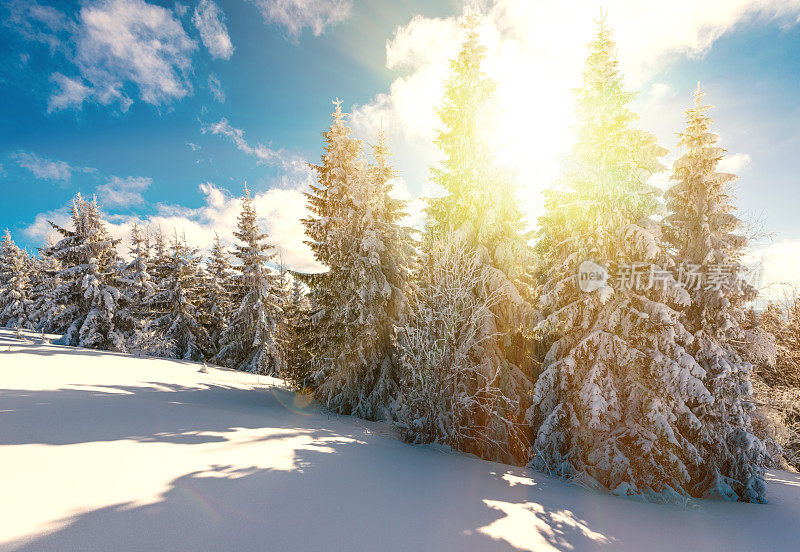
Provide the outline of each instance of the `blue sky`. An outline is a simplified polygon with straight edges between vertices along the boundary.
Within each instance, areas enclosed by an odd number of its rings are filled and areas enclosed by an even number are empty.
[[[400,175],[396,193],[411,201],[412,221],[419,222],[420,195],[436,193],[427,182],[428,166],[437,159],[431,142],[441,81],[459,42],[457,19],[465,4],[456,0],[396,2],[343,0],[187,0],[179,3],[150,0],[11,1],[0,6],[0,227],[9,227],[18,243],[31,249],[43,241],[48,217],[63,223],[68,201],[77,192],[98,194],[115,235],[124,236],[133,222],[177,228],[198,245],[206,248],[215,231],[229,240],[238,207],[235,199],[245,179],[254,192],[263,222],[290,265],[308,270],[317,267],[302,243],[303,192],[310,176],[303,163],[317,160],[334,96],[342,99],[357,133],[370,141],[380,124],[386,129]],[[800,0],[725,0],[653,2],[622,0],[602,3],[618,36],[621,62],[631,88],[639,90],[640,127],[654,131],[664,146],[672,149],[697,80],[703,81],[723,145],[729,150],[728,168],[740,175],[737,191],[742,213],[773,234],[754,254],[764,258],[776,282],[800,271],[800,225],[797,221],[800,137]],[[489,50],[486,69],[498,82],[497,155],[518,171],[521,202],[533,220],[540,208],[539,193],[557,173],[559,155],[570,142],[571,89],[576,83],[600,3],[499,0],[479,2],[486,19],[481,31]]]

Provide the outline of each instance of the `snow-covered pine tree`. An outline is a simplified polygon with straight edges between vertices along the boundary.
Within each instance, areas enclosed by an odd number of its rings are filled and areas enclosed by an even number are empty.
[[[694,495],[763,503],[765,491],[763,467],[768,457],[764,444],[752,434],[750,415],[753,406],[748,400],[752,392],[750,378],[751,364],[738,353],[737,343],[745,342],[743,305],[757,297],[757,291],[740,277],[741,257],[748,238],[736,232],[742,227],[730,194],[730,186],[736,175],[717,172],[717,165],[726,152],[717,145],[718,136],[711,132],[712,121],[707,112],[710,106],[704,104],[699,84],[694,96],[694,106],[686,111],[687,128],[680,135],[679,146],[687,151],[675,162],[671,179],[675,183],[664,193],[670,213],[666,219],[666,235],[674,250],[676,264],[686,266],[697,265],[705,276],[702,285],[689,287],[692,303],[684,312],[683,324],[695,337],[688,349],[706,372],[706,385],[714,399],[713,404],[702,403],[695,409],[703,425],[698,448],[702,462],[693,467],[691,487]]]
[[[163,276],[149,302],[148,309],[152,318],[138,341],[142,341],[140,349],[153,355],[160,351],[162,356],[196,361],[205,358],[211,349],[209,334],[200,322],[201,313],[198,312],[202,299],[204,281],[200,272],[201,257],[196,249],[189,247],[184,236],[180,238],[176,233],[172,241],[166,262],[161,268]],[[169,348],[165,349],[159,342],[169,344]]]
[[[56,277],[57,285],[47,300],[62,308],[51,320],[53,330],[64,334],[56,343],[66,345],[107,350],[125,351],[125,334],[133,329],[135,320],[128,310],[128,300],[121,289],[117,270],[118,258],[116,247],[119,241],[111,238],[102,219],[96,200],[87,201],[79,193],[72,202],[71,213],[73,229],[63,228],[51,222],[51,226],[63,236],[58,242],[44,250],[44,254],[51,256],[61,265]]]
[[[205,299],[203,309],[205,317],[204,324],[208,332],[216,354],[219,350],[220,339],[227,326],[233,310],[231,298],[231,283],[234,273],[231,263],[229,254],[218,235],[216,234],[206,268],[207,279]]]
[[[318,261],[329,268],[328,272],[306,279],[312,289],[311,293],[319,309],[314,315],[313,328],[316,340],[314,385],[316,398],[334,412],[356,415],[368,419],[391,419],[399,390],[395,330],[404,310],[411,249],[409,233],[397,223],[404,215],[402,202],[389,198],[388,193],[394,173],[387,163],[388,149],[382,135],[374,151],[375,164],[368,167],[362,156],[362,144],[345,124],[341,104],[337,99],[332,126],[324,133],[325,145],[321,164],[315,167],[318,182],[307,195],[312,216],[303,220],[311,247]]]
[[[293,271],[288,268],[284,262],[282,254],[279,254],[278,271],[278,281],[276,287],[276,294],[279,298],[282,315],[278,333],[278,337],[286,359],[286,366],[283,377],[292,384],[302,389],[308,387],[297,377],[300,372],[296,370],[301,363],[310,368],[311,356],[309,355],[308,340],[310,336],[309,303],[302,283]]]
[[[161,280],[165,278],[169,272],[170,258],[169,252],[170,250],[167,238],[165,236],[161,227],[157,226],[152,237],[151,257],[148,266],[148,271],[154,286],[158,287]]]
[[[372,148],[373,161],[367,168],[371,186],[371,192],[377,205],[377,215],[375,219],[378,234],[386,248],[382,258],[383,262],[390,265],[383,270],[390,273],[390,283],[398,288],[392,298],[396,302],[391,308],[396,319],[401,319],[404,308],[403,302],[407,300],[410,280],[416,264],[416,243],[412,236],[414,232],[413,228],[401,226],[401,222],[406,216],[407,201],[390,196],[398,174],[388,163],[388,159],[391,154],[382,127],[378,133],[377,142]]]
[[[55,235],[49,231],[45,246],[39,250],[39,254],[36,260],[37,268],[32,279],[32,290],[34,318],[36,322],[36,331],[51,331],[53,319],[64,307],[49,299],[58,285],[56,277],[60,269],[60,263],[51,255],[46,254],[47,250],[57,242]]]
[[[401,384],[403,399],[397,422],[408,440],[418,443],[438,442],[453,448],[485,456],[515,457],[510,447],[525,438],[515,433],[521,431],[515,419],[499,418],[495,422],[504,426],[509,441],[496,441],[485,430],[485,420],[512,410],[509,399],[503,395],[494,376],[494,371],[483,350],[484,343],[495,336],[486,333],[484,326],[501,294],[480,296],[473,291],[481,282],[481,259],[452,233],[430,238],[421,256],[415,279],[415,292],[410,295],[408,314],[399,332],[402,369]]]
[[[316,259],[330,267],[328,272],[316,274],[296,273],[297,277],[309,287],[308,299],[311,306],[309,335],[307,340],[312,358],[308,366],[296,367],[297,374],[294,378],[313,389],[319,386],[331,370],[346,339],[333,312],[341,303],[339,295],[344,288],[331,271],[337,247],[341,242],[341,233],[334,221],[343,209],[348,196],[348,184],[359,170],[359,177],[363,179],[362,142],[351,136],[352,131],[344,124],[345,115],[341,110],[340,103],[337,99],[331,127],[324,132],[325,146],[320,165],[310,165],[316,172],[317,182],[310,185],[310,192],[306,193],[307,203],[311,216],[302,220],[308,239],[306,243],[311,249]]]
[[[155,324],[154,320],[165,315],[167,311],[167,307],[154,298],[157,294],[165,290],[168,286],[167,277],[171,274],[170,247],[161,227],[157,226],[151,237],[148,229],[147,234],[147,248],[148,256],[146,264],[146,269],[151,291],[142,298],[144,302],[139,305],[137,315],[138,325],[129,337],[129,350],[134,353],[158,357],[173,358],[177,356],[177,346],[175,342],[165,337],[163,324]],[[141,249],[145,249],[144,243]]]
[[[5,228],[2,240],[0,242],[0,287],[6,287],[12,271],[12,260],[14,259],[17,248],[18,249],[12,238],[9,230]]]
[[[774,368],[769,374],[764,374],[765,380],[771,385],[782,385],[796,387],[800,387],[800,299],[790,298],[782,304],[776,303],[769,303],[765,309],[761,312],[758,318],[759,327],[771,335],[776,346]]]
[[[530,466],[560,476],[581,478],[588,484],[599,485],[621,494],[656,494],[668,500],[691,491],[689,468],[702,460],[691,438],[701,425],[691,407],[714,402],[702,381],[705,372],[681,345],[692,338],[679,321],[679,311],[690,299],[668,272],[662,282],[648,286],[608,285],[590,293],[579,290],[578,267],[585,259],[607,265],[620,276],[624,266],[668,266],[669,258],[660,240],[660,227],[652,218],[660,211],[657,189],[647,184],[648,177],[665,169],[658,159],[666,153],[651,133],[631,128],[636,116],[628,107],[636,94],[626,91],[617,63],[612,31],[602,19],[583,72],[583,86],[576,91],[577,140],[563,167],[559,189],[546,192],[545,213],[541,218],[536,247],[538,280],[544,283],[538,295],[544,318],[538,327],[550,345],[537,381],[528,417],[536,432]]]
[[[775,365],[778,353],[778,347],[775,337],[766,330],[761,322],[759,313],[752,304],[748,307],[743,309],[743,316],[741,326],[745,333],[745,338],[743,342],[738,342],[737,347],[742,355],[755,366]]]
[[[779,453],[787,463],[796,469],[800,469],[800,301],[795,290],[779,302],[771,302],[758,316],[758,326],[772,337],[771,344],[776,347],[767,353],[774,353],[774,358],[769,359],[770,366],[765,366],[764,360],[760,360],[759,373],[760,378],[754,378],[754,397],[760,404],[759,413],[769,418],[772,429],[776,430],[777,443],[782,449]],[[748,355],[752,358],[752,348],[748,346]],[[759,422],[759,417],[754,415],[754,422]],[[773,458],[779,460],[778,454],[773,454]],[[748,345],[758,345],[749,341]],[[767,432],[767,439],[772,436]]]
[[[130,309],[141,322],[147,318],[147,303],[155,288],[150,275],[148,267],[150,260],[150,248],[149,235],[147,230],[134,223],[130,234],[131,245],[129,249],[131,260],[123,269],[122,278],[130,303]]]
[[[513,176],[496,161],[492,145],[486,138],[492,98],[497,85],[481,70],[486,48],[480,43],[477,28],[480,20],[475,14],[468,14],[462,23],[467,36],[458,55],[451,63],[452,74],[446,82],[443,104],[437,111],[442,125],[435,140],[442,154],[441,164],[431,170],[433,181],[446,191],[443,196],[429,200],[426,236],[434,238],[452,233],[463,242],[466,251],[474,251],[480,262],[480,283],[472,290],[478,303],[490,302],[492,307],[486,315],[481,335],[476,336],[482,344],[483,364],[489,372],[489,377],[509,400],[508,404],[498,403],[504,410],[481,420],[471,420],[487,430],[487,441],[508,442],[511,438],[502,419],[522,423],[529,401],[530,379],[511,359],[512,339],[534,315],[533,308],[521,297],[519,285],[528,256],[528,236],[524,233],[522,215],[515,197],[516,188]],[[503,450],[512,450],[517,461],[528,456],[526,442],[509,443]],[[482,455],[500,460],[512,460],[487,450]]]
[[[238,273],[234,278],[238,293],[242,298],[231,316],[229,324],[221,336],[219,353],[215,357],[221,364],[241,370],[260,374],[283,375],[286,367],[285,353],[278,335],[283,315],[280,307],[282,300],[276,293],[278,286],[278,276],[272,273],[267,265],[274,257],[273,246],[267,241],[268,235],[259,229],[258,218],[249,190],[245,185],[245,196],[242,202],[242,210],[238,218],[238,227],[234,235],[239,241],[235,246],[234,255],[239,260]]]
[[[7,228],[0,243],[0,327],[24,329],[31,329],[35,328],[34,304],[32,293],[32,279],[35,269],[34,260],[14,243],[14,242]]]
[[[298,277],[292,276],[290,291],[285,313],[287,368],[287,379],[293,384],[301,389],[309,387],[312,374],[313,344],[313,335],[310,318],[311,306],[302,283]]]

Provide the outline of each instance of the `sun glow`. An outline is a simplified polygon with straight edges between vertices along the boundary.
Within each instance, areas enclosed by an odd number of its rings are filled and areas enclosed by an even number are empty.
[[[552,186],[557,176],[561,158],[572,143],[573,95],[563,90],[578,86],[580,79],[580,59],[576,57],[572,74],[563,67],[542,68],[543,60],[519,42],[503,40],[492,27],[486,29],[480,38],[488,46],[488,55],[484,66],[487,74],[498,84],[492,108],[495,112],[488,123],[486,140],[493,144],[498,161],[515,172],[519,204],[529,223],[533,224],[542,211],[542,191]],[[553,87],[546,86],[541,75],[558,70],[556,79],[566,84]]]
[[[542,212],[542,190],[553,186],[559,172],[561,158],[571,145],[575,88],[580,86],[587,44],[596,34],[596,20],[600,14],[596,2],[530,2],[522,0],[501,0],[485,11],[478,29],[480,42],[487,48],[483,69],[496,82],[495,109],[485,134],[501,163],[516,171],[519,203],[530,223]],[[376,95],[371,103],[354,108],[353,125],[364,136],[372,136],[380,125],[390,134],[389,142],[400,160],[405,156],[418,164],[437,160],[433,140],[440,123],[436,111],[442,100],[442,84],[451,71],[449,61],[457,54],[463,35],[458,16],[447,18],[426,18],[418,16],[396,30],[386,46],[387,69],[400,72],[386,93]],[[702,54],[713,42],[713,37],[731,27],[741,15],[734,4],[701,6],[688,0],[678,0],[665,9],[649,7],[645,11],[638,2],[621,0],[606,7],[619,49],[619,62],[628,89],[644,91],[635,110],[643,115],[642,127],[655,131],[666,147],[672,147],[689,89],[683,99],[669,85],[651,80],[670,54]],[[412,193],[420,194],[429,183],[424,181],[426,172],[406,180]]]
[[[480,43],[486,48],[482,69],[496,84],[496,90],[487,108],[483,139],[491,146],[498,162],[514,171],[519,203],[528,221],[533,223],[542,211],[542,190],[551,186],[558,172],[560,158],[572,141],[573,88],[579,86],[585,53],[583,46],[592,35],[592,19],[587,17],[586,24],[570,27],[570,34],[574,34],[574,48],[560,50],[556,56],[541,48],[541,39],[531,39],[538,29],[527,17],[514,22],[512,29],[498,14],[483,17],[477,29]],[[464,36],[454,17],[448,20],[415,19],[397,31],[394,39],[387,44],[387,66],[391,69],[411,70],[409,75],[396,79],[388,94],[379,95],[371,104],[355,108],[353,115],[353,127],[367,137],[380,126],[394,136],[390,144],[420,159],[419,144],[429,143],[431,151],[423,156],[433,160],[437,158],[433,142],[435,130],[442,126],[436,110],[442,103],[443,84],[451,73],[450,60],[456,56]]]
[[[487,67],[487,71],[497,82],[496,113],[488,126],[486,139],[495,146],[495,151],[498,161],[515,172],[519,204],[529,223],[534,223],[542,211],[543,205],[542,191],[552,186],[557,177],[561,158],[572,141],[571,123],[572,99],[569,95],[559,96],[551,91],[541,90],[535,72],[515,71],[517,60],[509,56],[502,56]]]

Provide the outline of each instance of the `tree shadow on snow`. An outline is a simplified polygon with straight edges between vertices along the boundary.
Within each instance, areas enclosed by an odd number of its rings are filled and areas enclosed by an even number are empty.
[[[124,503],[98,509],[72,517],[64,528],[19,545],[14,551],[112,550],[121,551],[167,550],[308,551],[426,551],[589,550],[606,541],[564,521],[564,514],[539,510],[532,525],[503,528],[510,514],[491,501],[493,494],[502,502],[508,499],[509,484],[491,476],[495,465],[468,458],[449,457],[396,442],[377,451],[369,449],[375,444],[350,439],[324,443],[327,451],[312,448],[296,450],[293,470],[218,465],[207,471],[187,473],[173,480],[168,489],[155,503],[140,505]],[[509,532],[510,538],[499,538],[491,533],[493,528]],[[513,523],[530,522],[511,513]],[[553,530],[541,529],[553,523]]]
[[[522,475],[509,475],[507,466],[424,447],[415,447],[377,435],[347,416],[328,419],[312,406],[306,411],[292,407],[293,393],[282,389],[244,389],[208,384],[199,388],[153,382],[142,387],[123,386],[35,391],[0,390],[0,445],[40,444],[57,445],[128,440],[195,446],[212,443],[229,448],[258,441],[268,448],[278,440],[302,436],[302,444],[287,446],[293,455],[289,469],[236,464],[199,471],[190,465],[153,504],[120,503],[72,516],[60,530],[17,544],[16,551],[44,550],[372,550],[591,550],[610,540],[566,509],[571,495],[548,504],[549,497],[562,495],[544,492],[538,476],[534,485]],[[278,433],[247,435],[240,430],[278,429]],[[137,476],[120,472],[120,477]]]
[[[294,395],[286,390],[275,388],[253,390],[208,383],[196,388],[159,382],[143,382],[141,386],[101,385],[86,389],[20,390],[0,390],[0,445],[38,444],[59,445],[127,439],[158,443],[197,444],[227,441],[223,435],[205,435],[201,433],[231,433],[239,429],[255,429],[267,427],[293,429],[299,421],[306,429],[323,429],[321,418],[309,416],[307,412],[293,411],[279,407],[275,403],[290,404],[288,397]]]

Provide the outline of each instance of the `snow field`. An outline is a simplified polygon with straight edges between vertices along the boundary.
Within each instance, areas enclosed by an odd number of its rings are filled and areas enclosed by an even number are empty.
[[[347,417],[329,416],[304,397],[282,387],[279,380],[209,366],[204,374],[202,364],[85,350],[17,340],[10,331],[0,331],[0,551],[183,550],[291,551],[521,550],[795,550],[800,536],[800,475],[784,471],[768,474],[768,505],[696,501],[687,509],[632,501],[589,491],[528,470],[485,461],[431,447],[411,446],[396,440],[390,427]]]

